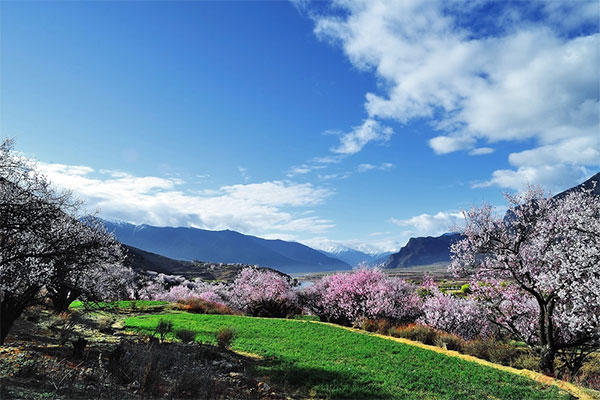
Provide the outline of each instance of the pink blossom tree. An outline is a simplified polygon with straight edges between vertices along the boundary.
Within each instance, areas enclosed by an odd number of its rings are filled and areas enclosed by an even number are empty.
[[[506,217],[495,216],[490,205],[466,211],[466,226],[463,232],[465,239],[452,245],[453,259],[451,267],[456,273],[473,275],[475,282],[471,285],[492,314],[493,322],[538,350],[541,358],[540,366],[545,373],[553,374],[557,354],[569,362],[575,370],[585,356],[600,346],[600,200],[589,191],[576,190],[554,199],[538,188],[530,187],[520,195],[506,195],[509,205]]]
[[[416,292],[416,287],[402,280],[388,277],[380,269],[367,269],[363,268],[350,273],[342,273],[326,276],[302,292],[301,296],[303,305],[309,309],[323,320],[345,325],[349,325],[357,321],[361,318],[384,318],[398,323],[414,321],[420,314],[420,300]]]
[[[228,289],[227,304],[232,307],[247,313],[253,316],[274,317],[284,317],[300,312],[296,295],[292,283],[286,276],[271,270],[258,269],[253,267],[249,267],[242,270]]]
[[[487,319],[487,313],[480,303],[472,299],[458,297],[448,294],[441,293],[438,288],[429,286],[427,290],[428,294],[422,305],[422,315],[417,322],[427,325],[433,328],[458,335],[467,340],[473,339],[477,337],[488,337],[492,335],[494,330],[489,325]]]

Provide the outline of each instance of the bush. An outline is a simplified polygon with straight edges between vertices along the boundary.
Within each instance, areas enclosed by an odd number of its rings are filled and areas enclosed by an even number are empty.
[[[229,327],[222,327],[215,333],[218,346],[224,348],[229,348],[234,339],[235,339],[236,333],[234,329]]]
[[[366,331],[370,332],[374,332],[377,330],[377,326],[376,321],[366,318],[361,318],[356,322],[354,326]]]
[[[158,336],[159,339],[162,344],[166,338],[167,335],[172,332],[173,327],[173,323],[169,320],[165,321],[166,320],[161,319],[155,328],[153,336]]]
[[[539,372],[539,359],[540,358],[528,352],[519,355],[512,361],[510,366],[514,368],[531,370]]]
[[[59,336],[58,338],[60,346],[64,346],[70,339],[74,332],[77,318],[72,314],[68,312],[62,312],[58,314],[58,319],[52,324],[51,328],[56,330]]]
[[[196,333],[195,331],[186,329],[178,329],[175,334],[176,337],[184,343],[190,343],[195,341]]]
[[[595,390],[600,390],[600,352],[596,352],[595,354],[590,355],[587,360],[580,369],[578,375],[571,379],[575,383],[591,388]]]
[[[234,314],[233,310],[225,305],[219,303],[207,301],[203,299],[199,298],[189,298],[191,299],[179,300],[177,303],[179,309],[192,313],[207,314],[230,315]]]
[[[439,347],[444,348],[448,350],[453,350],[461,352],[463,351],[464,343],[465,341],[460,337],[456,335],[451,334],[442,332],[438,334],[435,340],[435,345]]]
[[[425,344],[434,345],[438,335],[438,331],[434,329],[424,325],[416,324],[410,324],[405,326],[392,328],[388,332],[393,336],[421,342]]]
[[[491,338],[489,339],[476,339],[465,343],[464,352],[473,356],[491,361],[492,362],[511,366],[521,353],[518,347],[509,343],[503,342]]]

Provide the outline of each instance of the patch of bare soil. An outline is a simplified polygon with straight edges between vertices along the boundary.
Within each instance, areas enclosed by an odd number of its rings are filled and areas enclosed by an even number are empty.
[[[55,315],[41,309],[31,310],[17,322],[4,346],[0,346],[0,399],[155,399],[285,399],[285,395],[276,392],[267,384],[256,379],[254,372],[255,361],[226,349],[204,344],[160,343],[147,337],[131,335],[120,330],[118,322],[109,315],[91,317],[75,313],[68,315]]]

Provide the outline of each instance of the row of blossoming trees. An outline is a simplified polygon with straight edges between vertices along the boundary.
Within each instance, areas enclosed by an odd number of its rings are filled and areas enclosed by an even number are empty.
[[[283,317],[306,310],[319,316],[321,320],[346,325],[356,324],[362,319],[385,319],[395,324],[419,323],[467,338],[501,336],[524,342],[539,354],[541,370],[553,374],[555,360],[558,355],[571,371],[576,371],[588,355],[600,348],[600,200],[588,191],[575,191],[555,199],[535,188],[530,188],[520,195],[508,196],[509,209],[506,215],[496,215],[490,205],[466,211],[466,227],[463,232],[464,239],[452,245],[453,259],[451,268],[456,274],[470,277],[472,293],[465,298],[443,293],[430,279],[418,286],[400,279],[392,278],[378,269],[365,269],[326,276],[308,288],[296,290],[289,278],[268,270],[244,269],[232,285],[220,285],[183,281],[175,284],[157,278],[140,292],[143,297],[175,301],[195,297],[224,304],[253,316]]]
[[[124,255],[120,244],[105,231],[101,223],[95,218],[78,214],[82,206],[69,192],[56,190],[28,159],[15,153],[10,140],[5,140],[0,145],[0,344],[3,344],[12,326],[26,308],[38,304],[44,304],[58,311],[64,311],[77,298],[93,301],[125,297],[133,279],[134,272],[122,265]]]
[[[15,320],[31,305],[44,304],[62,312],[77,298],[92,301],[122,298],[147,298],[173,301],[197,298],[224,304],[253,316],[283,317],[307,310],[326,321],[347,325],[354,324],[364,318],[388,320],[396,324],[418,322],[468,339],[501,335],[526,343],[539,353],[543,372],[553,373],[555,358],[559,357],[575,371],[589,354],[600,348],[600,200],[589,191],[575,191],[553,198],[538,189],[530,188],[520,195],[508,196],[509,208],[505,216],[496,215],[489,205],[467,211],[464,238],[452,246],[453,258],[451,268],[456,274],[470,276],[473,293],[466,298],[454,297],[443,293],[428,279],[419,286],[385,275],[382,271],[362,269],[349,274],[337,274],[325,277],[309,288],[297,291],[289,277],[269,270],[251,268],[243,270],[232,284],[211,284],[160,274],[136,274],[123,266],[124,254],[120,245],[94,218],[78,216],[80,205],[69,193],[56,191],[28,160],[14,153],[11,141],[4,141],[0,146],[0,345],[4,341]]]

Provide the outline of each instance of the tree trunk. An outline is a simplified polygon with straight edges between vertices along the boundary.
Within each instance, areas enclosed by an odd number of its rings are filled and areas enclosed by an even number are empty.
[[[4,300],[0,305],[0,345],[3,345],[6,338],[15,321],[19,318],[25,307],[12,307]]]
[[[52,307],[57,313],[67,311],[71,303],[76,300],[80,293],[79,291],[74,290],[64,287],[52,293],[49,293],[48,296],[52,303]]]
[[[0,300],[0,345],[3,345],[6,338],[15,321],[17,320],[25,309],[34,303],[36,296],[40,289],[38,286],[31,286],[18,297],[14,297],[5,292],[1,302]]]
[[[547,375],[554,375],[554,364],[556,352],[551,346],[547,345],[542,347],[540,353],[540,367],[543,373]]]
[[[540,303],[539,327],[540,335],[540,343],[541,347],[540,352],[540,368],[544,374],[554,376],[555,357],[557,351],[555,346],[554,329],[552,317],[554,309],[554,301],[552,300],[544,303]]]

